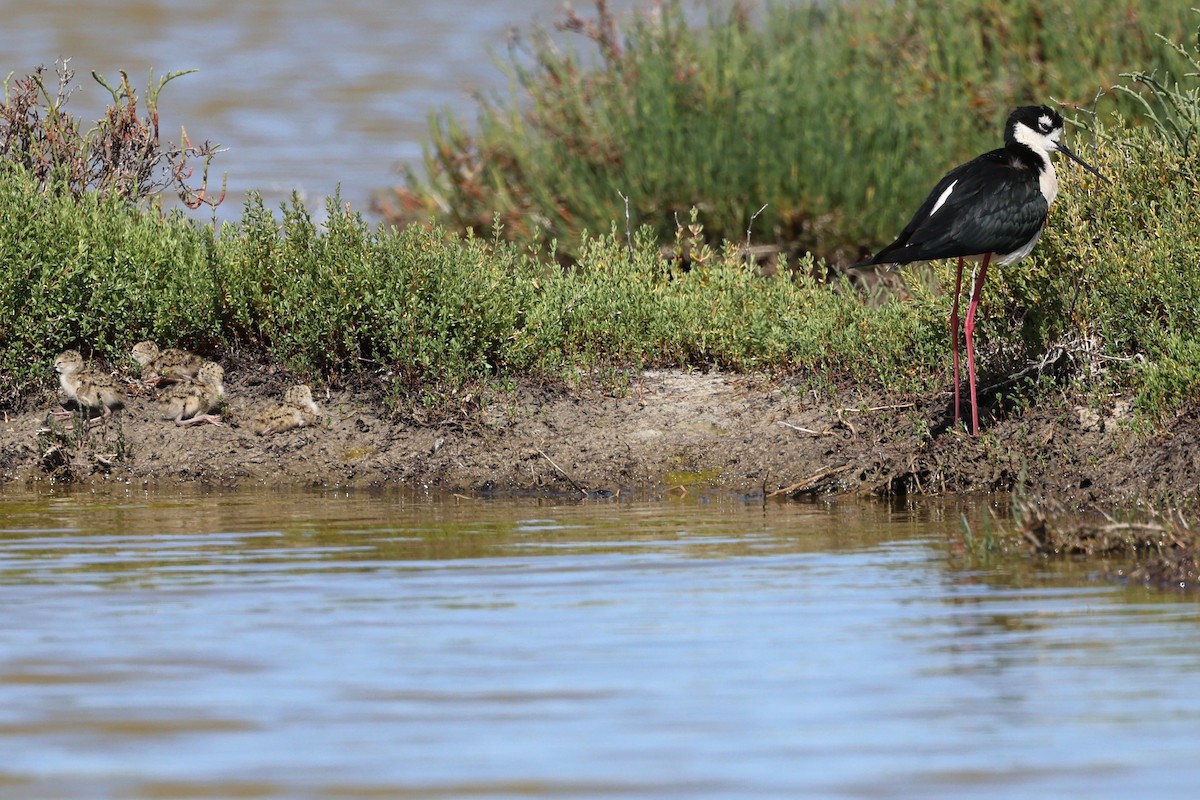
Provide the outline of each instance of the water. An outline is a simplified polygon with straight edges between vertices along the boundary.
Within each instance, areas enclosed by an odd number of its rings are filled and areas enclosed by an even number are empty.
[[[157,76],[194,67],[200,71],[170,83],[161,93],[162,136],[176,143],[183,125],[195,144],[207,139],[229,148],[213,162],[216,175],[228,173],[229,199],[220,210],[222,219],[238,219],[246,192],[259,191],[273,209],[297,191],[318,217],[325,199],[341,185],[342,198],[358,210],[365,210],[372,192],[398,183],[398,165],[419,167],[431,112],[449,110],[468,123],[475,119],[474,93],[506,91],[507,81],[490,54],[505,58],[511,28],[526,34],[534,24],[550,30],[561,15],[563,0],[509,0],[428,2],[365,0],[257,0],[253,2],[152,0],[0,0],[0,44],[4,73],[24,74],[68,56],[78,90],[67,107],[87,121],[98,119],[109,96],[89,75],[96,70],[114,82],[123,68],[141,91],[152,68]],[[623,0],[609,4],[621,14],[649,4]],[[591,2],[576,2],[580,14],[593,15]]]
[[[1165,796],[1191,790],[1200,776],[1200,699],[1193,682],[1200,659],[1200,610],[1192,599],[1096,581],[1083,565],[1005,559],[990,569],[973,569],[953,552],[960,508],[932,504],[900,508],[850,501],[813,505],[684,500],[571,504],[437,500],[366,494],[24,495],[9,489],[0,499],[0,797],[347,797],[900,798]]]

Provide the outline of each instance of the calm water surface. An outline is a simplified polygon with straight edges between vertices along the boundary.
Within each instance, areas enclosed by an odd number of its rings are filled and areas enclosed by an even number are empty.
[[[845,501],[829,505],[678,501],[577,504],[454,501],[363,494],[27,495],[6,489],[0,502],[0,797],[335,797],[640,797],[653,798],[1128,797],[1190,794],[1200,779],[1200,610],[1192,599],[1091,580],[1084,568],[1011,559],[986,570],[970,569],[953,551],[961,508],[929,505],[902,508]]]

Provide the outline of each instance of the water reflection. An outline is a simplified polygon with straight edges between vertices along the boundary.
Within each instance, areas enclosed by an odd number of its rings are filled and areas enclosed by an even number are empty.
[[[0,753],[0,796],[500,797],[1113,796],[1178,789],[1194,783],[1200,701],[1189,686],[1200,652],[1196,605],[1189,600],[1101,583],[1051,564],[1004,558],[991,570],[967,571],[947,547],[964,507],[932,505],[892,507],[853,501],[809,505],[680,500],[575,504],[443,501],[395,495],[233,494],[38,497],[8,492],[0,496]]]

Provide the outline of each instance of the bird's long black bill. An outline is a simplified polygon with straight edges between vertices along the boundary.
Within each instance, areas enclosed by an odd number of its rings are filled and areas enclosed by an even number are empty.
[[[1057,147],[1058,151],[1077,163],[1106,183],[1112,183],[1107,179],[1101,173],[1078,156],[1065,144],[1058,142]]]

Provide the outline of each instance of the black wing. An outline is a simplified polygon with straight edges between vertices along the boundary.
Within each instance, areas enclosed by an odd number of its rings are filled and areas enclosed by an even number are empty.
[[[897,239],[864,263],[869,264],[899,264],[953,257],[1012,252],[1027,244],[1045,222],[1048,206],[1040,191],[1037,171],[1011,161],[1005,150],[999,149],[985,154],[956,168],[941,179]]]

